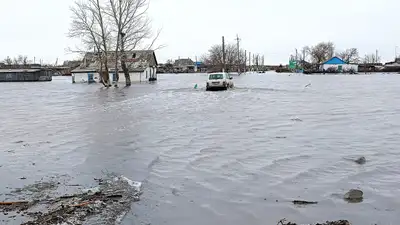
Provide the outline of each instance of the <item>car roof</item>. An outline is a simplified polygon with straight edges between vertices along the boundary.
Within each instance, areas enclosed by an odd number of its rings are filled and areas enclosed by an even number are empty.
[[[214,73],[210,73],[209,75],[222,74],[226,74],[226,72],[218,72]]]

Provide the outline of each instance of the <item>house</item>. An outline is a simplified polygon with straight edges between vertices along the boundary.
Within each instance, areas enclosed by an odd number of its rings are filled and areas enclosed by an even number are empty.
[[[207,66],[202,62],[197,62],[193,63],[195,64],[194,72],[207,72]]]
[[[195,68],[195,64],[190,58],[187,58],[183,59],[179,59],[175,60],[174,65],[174,69],[178,72],[194,72]]]
[[[52,76],[53,72],[49,69],[41,68],[10,68],[6,69],[0,69],[0,82],[26,82],[45,81],[52,81]]]
[[[320,66],[320,70],[325,72],[329,72],[348,73],[346,72],[353,73],[357,73],[358,71],[358,65],[356,64],[351,64],[347,63],[339,57],[335,56],[321,64]]]
[[[132,83],[137,82],[142,82],[153,81],[157,80],[157,65],[158,65],[155,53],[153,50],[135,50],[133,51],[125,52],[126,57],[125,61],[130,74],[130,78]],[[85,54],[80,66],[71,71],[72,75],[72,83],[87,83],[100,82],[100,76],[99,72],[101,64],[98,58],[98,53],[93,52],[89,52]],[[115,52],[109,52],[107,55],[108,63],[108,67],[110,79],[111,82],[116,82],[116,65],[117,63],[117,67],[119,78],[118,82],[125,83],[125,76],[122,69],[120,60],[116,63],[115,56]]]
[[[73,74],[70,72],[80,66],[82,62],[79,60],[74,60],[72,61],[64,61],[62,66],[58,66],[54,68],[57,72],[63,76],[70,76]]]
[[[383,70],[384,68],[383,64],[381,63],[360,63],[358,67],[358,71],[361,72],[378,72]]]
[[[396,59],[393,62],[389,62],[385,63],[384,68],[381,70],[384,72],[400,72],[400,58],[394,58]]]

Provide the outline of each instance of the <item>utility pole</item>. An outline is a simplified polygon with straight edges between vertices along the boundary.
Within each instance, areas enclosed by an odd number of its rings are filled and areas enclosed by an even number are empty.
[[[251,71],[251,52],[249,52],[249,71]]]
[[[262,66],[264,66],[264,59],[265,59],[263,54],[262,59]]]
[[[376,59],[376,63],[378,63],[378,50],[376,50],[376,56],[375,54]]]
[[[252,64],[253,62],[253,67],[256,66],[257,68],[257,61],[256,60],[254,52],[252,57],[253,61]]]
[[[237,67],[238,71],[238,74],[240,74],[240,39],[238,35],[238,33],[236,38],[237,44],[237,52],[238,56],[237,54],[238,65],[237,63],[238,69]]]
[[[224,73],[226,68],[225,67],[225,45],[224,36],[222,36],[222,48],[223,62],[223,71]]]
[[[247,64],[247,50],[245,50],[244,58],[245,56],[244,61],[244,72],[248,71],[247,70],[246,66]]]
[[[197,66],[198,68],[197,56],[195,56],[195,72],[199,71],[198,70],[198,69]]]

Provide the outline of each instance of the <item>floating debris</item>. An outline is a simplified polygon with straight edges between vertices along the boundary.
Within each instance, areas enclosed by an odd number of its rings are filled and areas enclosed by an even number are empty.
[[[350,225],[352,224],[348,221],[346,220],[339,220],[337,221],[327,221],[324,223],[317,223],[314,225]],[[297,223],[289,222],[288,223],[286,219],[282,219],[284,220],[279,221],[277,225],[298,225]]]
[[[363,198],[363,192],[360,190],[356,189],[352,189],[344,195],[344,199],[349,202],[352,203],[357,203],[362,202]]]
[[[39,191],[41,194],[31,196],[25,195],[33,199],[30,200],[18,201],[8,201],[0,202],[0,212],[6,213],[11,212],[15,212],[21,215],[28,216],[26,220],[22,225],[42,225],[65,224],[85,224],[89,222],[95,224],[115,224],[116,221],[121,221],[130,209],[132,202],[138,201],[141,193],[141,183],[132,181],[123,176],[105,178],[100,184],[93,188],[86,189],[77,193],[55,197],[51,197],[43,194],[44,190],[52,189],[54,183],[47,183],[43,185],[37,184],[31,185],[22,189],[15,191],[17,193],[21,193],[30,190],[30,192]],[[45,189],[39,187],[42,185]]]
[[[318,202],[312,201],[295,200],[291,202],[296,205],[305,205],[314,204],[318,204]]]
[[[356,162],[358,164],[362,165],[366,163],[366,158],[365,157],[361,157],[353,161]]]
[[[298,122],[302,122],[304,121],[299,118],[293,118],[290,120]]]

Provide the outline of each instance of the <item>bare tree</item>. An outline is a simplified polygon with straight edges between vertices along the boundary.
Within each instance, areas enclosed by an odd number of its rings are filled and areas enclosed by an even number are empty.
[[[319,64],[333,57],[335,48],[333,43],[331,42],[321,42],[315,46],[311,47],[309,52],[312,62],[315,63]]]
[[[304,69],[310,66],[309,60],[310,56],[310,54],[311,50],[309,46],[304,46],[300,51],[297,57],[297,64],[299,67]],[[293,60],[292,58],[291,60]]]
[[[240,51],[238,55],[238,52],[237,45],[235,44],[226,44],[225,47],[225,62],[227,71],[233,71],[238,65],[242,67],[244,67],[245,63],[245,51],[242,49],[238,50]],[[216,69],[222,70],[223,66],[223,56],[222,45],[220,44],[218,45],[214,45],[209,49],[208,54],[204,54],[204,55],[200,57],[200,59],[204,64],[212,66]],[[239,54],[239,58],[238,57]]]
[[[300,62],[308,61],[306,60],[309,58],[310,52],[310,47],[308,46],[304,46],[301,50],[301,51],[298,57]]]
[[[101,76],[101,80],[104,86],[109,87],[110,85],[108,67],[108,61],[107,54],[109,38],[109,33],[104,23],[103,14],[103,6],[101,5],[99,0],[88,0],[86,1],[76,1],[74,6],[71,8],[72,16],[72,20],[71,27],[69,33],[69,37],[74,38],[79,38],[84,46],[83,50],[79,49],[76,51],[81,53],[85,53],[93,49],[97,50],[97,55],[95,51],[96,58],[100,63],[99,73]]]
[[[4,63],[8,65],[12,65],[13,63],[13,61],[8,55],[6,59],[4,59]]]
[[[159,37],[161,30],[159,30],[154,36],[151,29],[151,22],[147,14],[149,6],[149,0],[109,0],[109,6],[108,14],[112,19],[115,28],[113,31],[115,32],[114,39],[116,40],[115,51],[116,71],[118,68],[118,60],[121,60],[121,66],[125,76],[126,82],[126,86],[130,86],[131,82],[127,62],[127,57],[126,52],[139,49],[150,49],[154,47],[154,43]],[[146,41],[150,41],[150,44],[143,46]]]
[[[107,30],[106,24],[104,23],[103,14],[103,8],[99,0],[88,0],[88,1],[90,5],[90,10],[94,16],[99,26],[101,33],[100,33],[102,49],[103,49],[102,53],[104,65],[105,68],[101,75],[103,79],[104,85],[108,87],[111,86],[109,79],[108,57],[108,40],[109,42],[108,36],[109,34]]]
[[[351,49],[346,49],[346,50],[342,52],[337,53],[335,54],[346,62],[349,63],[355,63],[359,62],[359,56],[358,49],[356,48],[349,48]]]
[[[23,65],[25,66],[29,64],[31,62],[28,62],[28,58],[27,56],[19,55],[18,56],[13,58],[13,59],[8,56],[3,61],[4,64],[9,65],[13,65],[18,66]]]
[[[381,59],[380,56],[378,56],[375,54],[372,53],[370,54],[365,55],[364,60],[363,58],[363,63],[367,64],[372,63],[370,64],[375,63],[380,63]]]

